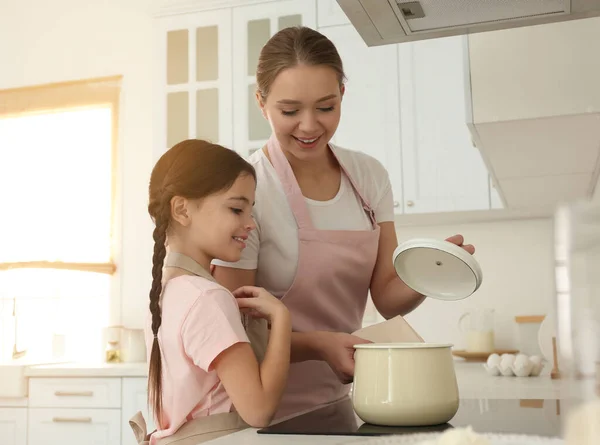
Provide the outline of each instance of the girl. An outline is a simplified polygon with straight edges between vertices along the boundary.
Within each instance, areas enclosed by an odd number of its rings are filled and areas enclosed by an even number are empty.
[[[282,395],[289,366],[291,329],[290,315],[284,305],[263,289],[250,286],[239,288],[233,294],[215,282],[208,271],[212,260],[238,261],[251,231],[256,228],[251,213],[255,195],[256,179],[254,168],[233,151],[201,140],[186,140],[174,146],[159,159],[151,174],[148,210],[156,226],[152,235],[155,241],[146,342],[150,351],[148,392],[149,402],[158,430],[148,437],[140,412],[131,423],[139,443],[163,445],[177,441],[178,445],[195,444],[224,435],[248,426],[263,427],[270,423]],[[266,334],[266,324],[241,322],[240,308],[254,318],[263,318],[270,321],[271,333],[263,360],[259,364],[260,345],[255,344],[257,354],[251,347],[249,338],[261,328]]]

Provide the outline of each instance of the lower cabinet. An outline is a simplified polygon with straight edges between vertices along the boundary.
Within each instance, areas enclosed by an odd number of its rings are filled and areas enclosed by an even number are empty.
[[[143,414],[147,427],[147,432],[150,433],[155,430],[155,426],[154,421],[149,417],[147,406],[147,378],[123,378],[121,411],[122,415],[121,428],[121,445],[137,445],[133,432],[129,424],[129,420],[140,410]]]
[[[28,407],[16,408],[0,408],[0,444],[5,445],[45,445],[50,444],[73,445],[137,445],[135,438],[128,421],[139,411],[143,412],[149,434],[155,429],[154,422],[149,418],[147,406],[147,379],[143,377],[72,378],[44,378],[32,377],[29,381]]]
[[[28,415],[28,445],[67,444],[112,445],[121,443],[121,409],[93,409],[89,408],[81,409],[75,408],[71,409],[65,408],[34,408],[30,407]]]
[[[27,445],[27,408],[23,407],[4,407],[0,409],[0,442],[3,445]]]

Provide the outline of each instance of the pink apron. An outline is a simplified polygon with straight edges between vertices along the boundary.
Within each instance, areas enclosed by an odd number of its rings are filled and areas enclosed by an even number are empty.
[[[374,212],[338,158],[340,168],[349,180],[371,222],[371,230],[319,230],[313,226],[306,203],[290,165],[282,151],[276,138],[272,136],[268,142],[267,148],[271,162],[282,184],[298,226],[299,250],[297,271],[292,285],[281,299],[291,312],[293,332],[302,332],[318,330],[352,333],[361,327],[372,275],[377,257],[380,229],[375,220]],[[292,364],[286,389],[276,418],[279,418],[337,400],[348,395],[350,384],[342,384],[325,361],[306,361]]]

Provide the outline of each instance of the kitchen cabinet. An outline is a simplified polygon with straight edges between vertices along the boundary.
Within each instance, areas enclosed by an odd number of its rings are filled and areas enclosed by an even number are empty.
[[[157,132],[155,154],[156,159],[170,147],[182,140],[190,138],[201,138],[230,147],[233,145],[232,50],[232,15],[231,8],[163,17],[158,20],[157,26],[156,43],[158,65],[156,73],[156,102],[158,103],[155,128]]]
[[[385,165],[390,175],[397,213],[424,213],[490,209],[489,175],[478,150],[472,145],[466,122],[465,87],[466,79],[465,42],[462,36],[396,45],[367,47],[352,25],[319,28],[336,46],[342,58],[347,78],[347,87],[343,102],[342,118],[333,143],[370,154]]]
[[[72,444],[83,443],[98,445],[111,445],[121,443],[121,378],[32,378],[29,382],[29,395],[27,441],[27,445],[44,445],[50,443]]]
[[[466,42],[464,35],[401,44],[397,45],[399,68],[401,131],[402,174],[404,189],[404,213],[442,212],[489,209],[489,175],[479,152],[473,145],[466,122],[466,109],[465,90],[467,81]]]
[[[340,53],[348,79],[340,125],[332,142],[350,149],[364,151],[379,160],[388,170],[394,194],[395,213],[434,213],[502,208],[500,200],[490,185],[489,174],[478,150],[473,146],[466,122],[469,109],[465,94],[469,79],[466,38],[460,36],[368,48],[335,1],[280,0],[262,3],[242,4],[202,11],[200,3],[196,11],[159,17],[157,31],[159,105],[156,113],[158,133],[156,157],[180,139],[197,137],[211,140],[232,148],[246,157],[264,145],[271,132],[255,101],[255,70],[260,49],[269,38],[282,27],[301,24],[318,29],[333,41]]]
[[[116,378],[80,378],[76,379],[52,378],[36,378],[29,381],[29,406],[47,408],[120,408],[121,400],[121,380]]]
[[[339,5],[336,0],[317,0],[317,26],[320,28],[350,24],[350,21]]]
[[[122,432],[121,445],[137,445],[134,434],[129,424],[129,420],[139,411],[141,411],[146,422],[148,434],[156,429],[154,422],[149,415],[147,407],[147,378],[123,378],[121,412],[121,428]]]
[[[256,84],[255,74],[259,55],[261,49],[271,36],[281,29],[290,26],[302,25],[314,28],[316,24],[316,16],[315,3],[305,0],[284,0],[270,3],[238,7],[233,8],[233,29],[237,31],[233,44],[233,98],[235,105],[233,109],[233,119],[235,123],[233,148],[243,156],[248,156],[265,144],[271,133],[271,129],[267,120],[263,117],[255,98]]]
[[[29,413],[28,436],[27,445],[65,444],[79,444],[110,445],[119,444],[121,439],[120,424],[120,409],[97,409],[35,408],[29,407]]]
[[[156,44],[158,55],[157,78],[158,104],[156,116],[158,136],[154,154],[156,159],[175,143],[188,138],[203,138],[232,148],[243,156],[247,156],[263,145],[270,134],[270,127],[261,114],[255,100],[255,71],[260,49],[273,34],[283,27],[298,25],[316,27],[316,3],[303,0],[282,0],[160,17],[158,21]]]
[[[374,157],[388,168],[397,210],[401,210],[403,179],[401,173],[402,156],[401,149],[398,70],[398,53],[394,45],[367,48],[357,31],[350,25],[318,29],[335,44],[342,59],[347,80],[345,93],[342,102],[342,110],[340,124],[331,142],[343,147],[364,152]]]
[[[3,444],[16,445],[44,445],[48,443],[110,445],[135,445],[137,442],[129,424],[129,419],[139,411],[143,413],[149,433],[155,430],[154,422],[148,414],[147,403],[147,377],[74,377],[39,378],[29,378],[29,394],[28,407],[18,408],[0,408],[0,435]]]
[[[10,408],[0,408],[0,437],[3,445],[27,445],[27,408]]]

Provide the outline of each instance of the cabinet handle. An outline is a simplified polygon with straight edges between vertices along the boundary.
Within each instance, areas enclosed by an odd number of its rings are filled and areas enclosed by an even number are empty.
[[[53,417],[51,422],[58,423],[91,423],[93,418],[89,417],[73,418],[57,417]]]
[[[395,202],[393,204],[395,208],[398,208],[400,205],[401,204],[397,201],[393,201]]]
[[[412,207],[414,206],[414,202],[410,200],[408,202],[407,200],[407,205],[408,207]]]
[[[61,396],[74,397],[89,397],[93,396],[93,392],[91,391],[70,392],[66,391],[56,391],[54,394],[59,397]]]

